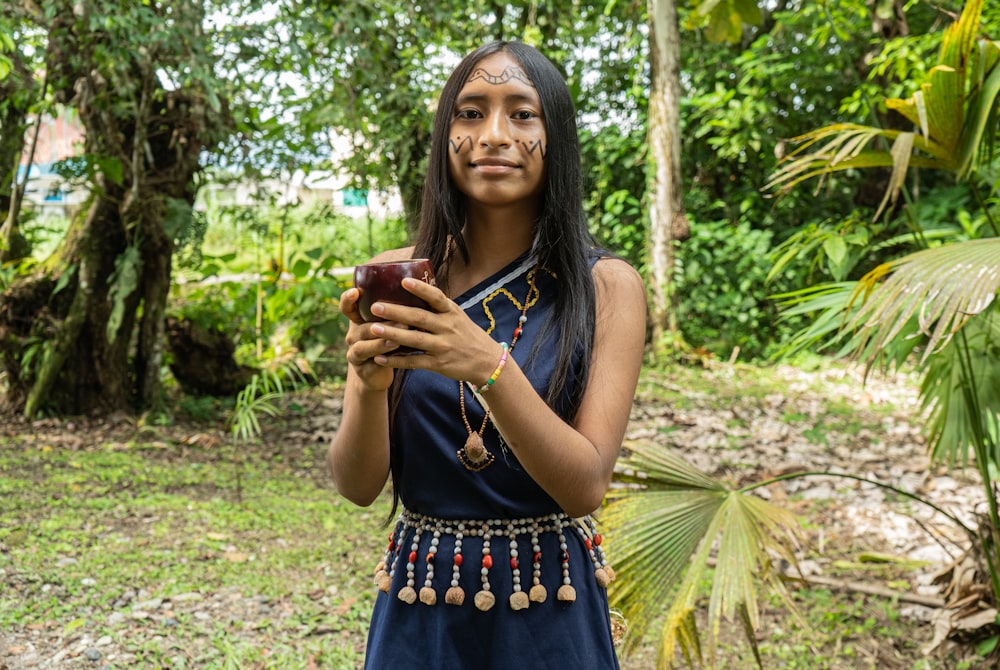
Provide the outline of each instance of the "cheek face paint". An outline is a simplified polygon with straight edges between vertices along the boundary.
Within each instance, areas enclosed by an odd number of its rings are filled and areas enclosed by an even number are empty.
[[[467,150],[471,150],[473,146],[473,141],[471,135],[468,135],[464,137],[459,136],[449,139],[449,143],[453,151],[456,155],[462,152],[467,146]]]
[[[543,161],[545,159],[547,151],[547,146],[543,145],[543,141],[539,139],[540,140],[530,140],[526,141],[518,140],[516,141],[523,146],[527,151],[528,155],[534,157],[537,151]]]

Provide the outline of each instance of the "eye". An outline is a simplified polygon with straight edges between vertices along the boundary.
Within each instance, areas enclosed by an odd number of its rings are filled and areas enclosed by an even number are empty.
[[[512,115],[514,119],[519,120],[525,121],[530,120],[538,118],[539,115],[534,112],[530,110],[523,110],[516,112]]]
[[[455,117],[459,119],[468,120],[474,119],[481,118],[481,114],[477,110],[471,109],[464,109],[456,112]]]

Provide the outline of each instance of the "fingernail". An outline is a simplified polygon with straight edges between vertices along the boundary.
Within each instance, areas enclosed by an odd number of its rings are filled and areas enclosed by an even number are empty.
[[[412,278],[408,277],[402,280],[402,286],[405,288],[413,288],[416,284],[416,280]]]
[[[380,325],[372,325],[372,333],[376,335],[383,335],[385,331],[384,326]],[[374,312],[374,307],[372,311]]]
[[[370,309],[373,314],[381,315],[384,311],[385,308],[383,304],[379,303],[374,303]]]

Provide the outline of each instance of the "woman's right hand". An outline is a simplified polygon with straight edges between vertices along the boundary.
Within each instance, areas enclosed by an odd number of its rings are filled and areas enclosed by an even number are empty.
[[[376,355],[384,355],[397,348],[398,344],[372,333],[372,324],[363,320],[357,305],[360,294],[358,288],[350,288],[341,294],[339,306],[340,310],[351,322],[346,337],[347,349],[347,361],[356,374],[359,381],[369,391],[385,391],[391,386],[394,373],[393,368],[377,365],[373,359]]]

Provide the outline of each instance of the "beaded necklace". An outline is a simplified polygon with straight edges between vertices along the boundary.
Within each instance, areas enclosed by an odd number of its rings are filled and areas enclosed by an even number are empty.
[[[461,415],[468,435],[465,445],[456,452],[458,459],[466,469],[475,472],[483,470],[494,462],[495,456],[485,447],[483,436],[491,415],[490,409],[486,411],[481,425],[477,432],[471,427],[466,411],[465,392],[465,382],[459,381],[459,395]],[[500,295],[505,295],[520,312],[518,323],[513,332],[510,344],[505,351],[512,352],[523,331],[523,327],[527,321],[527,310],[539,300],[539,292],[535,283],[536,274],[537,266],[526,275],[529,287],[523,305],[503,286],[494,291],[483,300],[482,305],[490,324],[485,333],[491,334],[497,325],[489,306],[490,301]]]

